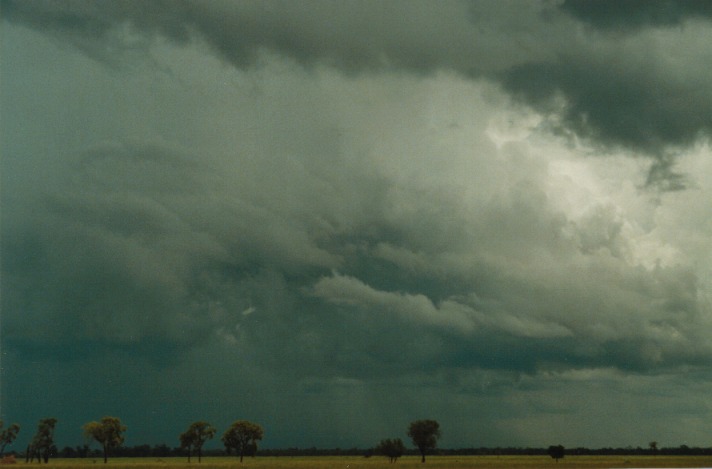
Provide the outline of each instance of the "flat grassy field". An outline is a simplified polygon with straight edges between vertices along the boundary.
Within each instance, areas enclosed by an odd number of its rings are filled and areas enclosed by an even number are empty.
[[[491,468],[500,469],[508,468],[523,469],[606,468],[671,468],[675,467],[696,468],[712,468],[712,456],[699,457],[685,456],[568,456],[558,462],[547,456],[436,456],[428,457],[426,463],[422,464],[419,457],[407,456],[400,458],[396,464],[391,465],[385,457],[375,456],[368,458],[355,456],[283,457],[258,457],[246,458],[241,465],[236,457],[205,457],[200,465],[195,458],[189,465],[186,458],[112,458],[105,467],[102,459],[52,459],[48,465],[29,464],[19,461],[16,467],[49,469],[53,468],[64,469],[71,468],[104,467],[134,469],[222,469],[233,468],[256,469],[377,469],[381,468],[410,469],[452,469],[462,468],[487,469]]]

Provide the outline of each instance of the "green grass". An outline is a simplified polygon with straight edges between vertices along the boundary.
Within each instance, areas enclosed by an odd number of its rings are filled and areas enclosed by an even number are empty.
[[[29,468],[59,469],[97,467],[104,467],[115,469],[226,469],[230,468],[253,469],[370,469],[390,468],[399,469],[456,469],[460,468],[487,469],[502,469],[506,468],[523,469],[606,468],[661,468],[684,467],[693,468],[712,467],[712,456],[568,456],[558,462],[547,456],[430,456],[424,465],[417,456],[404,456],[394,465],[388,463],[387,458],[378,456],[367,458],[356,456],[282,457],[259,457],[253,458],[246,458],[241,465],[237,457],[205,457],[200,465],[195,458],[189,465],[186,458],[113,458],[105,466],[102,459],[54,459],[48,465],[28,464],[18,460],[18,466]]]

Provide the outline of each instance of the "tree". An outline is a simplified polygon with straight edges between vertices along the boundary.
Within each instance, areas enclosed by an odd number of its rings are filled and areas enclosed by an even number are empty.
[[[198,422],[193,422],[185,432],[181,433],[179,437],[181,449],[188,449],[188,462],[190,462],[191,455],[191,451],[194,450],[197,452],[199,462],[201,462],[202,448],[206,441],[213,438],[216,432],[216,429],[208,423],[203,421],[196,421]]]
[[[244,420],[236,420],[224,434],[222,440],[229,454],[232,448],[240,455],[240,462],[242,462],[244,455],[256,450],[257,446],[257,441],[262,440],[264,434],[264,430],[260,425]]]
[[[12,444],[15,440],[20,429],[19,425],[16,423],[11,424],[10,426],[5,429],[2,429],[4,425],[4,421],[0,419],[0,438],[0,457],[2,457],[4,453],[5,447]]]
[[[382,440],[374,450],[378,454],[384,455],[389,458],[389,463],[395,463],[399,457],[403,455],[405,451],[405,447],[401,439],[400,438],[396,439],[386,439]]]
[[[27,449],[26,460],[33,461],[36,456],[39,463],[42,459],[46,463],[48,463],[50,455],[54,452],[55,448],[53,438],[54,430],[56,426],[57,420],[56,418],[46,418],[39,421],[37,431],[33,437]]]
[[[121,423],[120,419],[115,417],[105,416],[99,422],[95,421],[86,423],[83,427],[84,434],[87,438],[95,440],[102,445],[104,458],[104,463],[107,463],[109,450],[118,447],[123,443],[124,439],[123,433],[126,431],[127,427]]]
[[[77,446],[75,449],[77,453],[80,458],[86,458],[89,452],[89,445],[85,444],[81,446]]]
[[[559,459],[564,458],[565,452],[565,448],[561,445],[553,445],[548,447],[548,454],[558,463]]]
[[[422,457],[421,462],[425,463],[425,456],[428,449],[434,449],[441,434],[438,421],[433,420],[418,420],[411,423],[407,435],[411,438],[413,443],[419,450]]]
[[[651,441],[649,444],[649,446],[651,451],[654,455],[657,454],[658,444],[656,441]]]

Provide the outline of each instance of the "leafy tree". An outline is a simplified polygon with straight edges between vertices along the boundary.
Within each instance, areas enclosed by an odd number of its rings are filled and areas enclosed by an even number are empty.
[[[433,420],[418,420],[411,423],[407,435],[412,438],[413,443],[419,450],[422,457],[421,462],[425,463],[425,456],[428,449],[434,449],[441,434],[438,421]]]
[[[95,421],[86,423],[83,427],[84,434],[87,438],[95,440],[102,445],[104,458],[104,463],[107,463],[109,450],[118,447],[123,443],[124,439],[123,433],[126,431],[127,427],[121,423],[120,419],[115,417],[105,416],[99,422]]]
[[[206,441],[213,438],[216,432],[216,429],[208,423],[203,421],[198,421],[191,424],[188,429],[179,435],[180,445],[181,449],[188,449],[188,462],[190,462],[191,455],[191,451],[194,450],[197,452],[199,462],[201,462],[202,448]]]
[[[264,430],[260,425],[244,420],[236,420],[223,435],[222,440],[229,454],[232,448],[240,455],[240,462],[242,462],[244,454],[249,454],[256,451],[257,445],[257,441],[262,440],[264,434]]]
[[[658,449],[658,443],[655,441],[651,441],[649,444],[650,449],[653,454],[656,454]]]
[[[565,448],[561,445],[553,445],[548,447],[548,454],[558,463],[559,459],[564,458],[565,452]]]
[[[3,420],[0,419],[0,438],[0,457],[2,457],[4,453],[5,447],[12,444],[15,440],[20,429],[19,425],[16,423],[11,424],[10,426],[5,429],[3,429],[4,424]]]
[[[396,439],[386,439],[382,440],[374,450],[377,453],[385,456],[389,458],[389,463],[395,463],[399,457],[403,455],[405,451],[405,447],[401,439],[400,438]]]
[[[42,459],[46,463],[48,463],[50,455],[57,452],[54,443],[53,436],[57,421],[57,418],[46,418],[39,421],[37,431],[33,437],[27,449],[26,460],[33,461],[35,456],[40,463]]]

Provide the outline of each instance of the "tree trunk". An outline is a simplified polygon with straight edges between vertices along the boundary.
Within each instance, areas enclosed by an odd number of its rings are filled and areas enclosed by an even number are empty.
[[[422,459],[421,458],[421,463],[425,463],[425,451],[421,451]]]
[[[201,463],[202,455],[202,449],[199,447],[197,451],[198,459],[199,463]]]
[[[244,462],[243,461],[244,452],[244,448],[241,448],[240,451],[240,463]]]
[[[104,444],[103,447],[104,459],[104,463],[106,464],[108,460],[108,449],[106,444]]]

